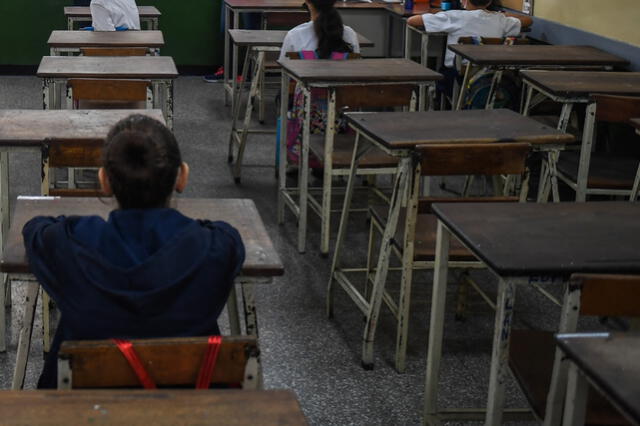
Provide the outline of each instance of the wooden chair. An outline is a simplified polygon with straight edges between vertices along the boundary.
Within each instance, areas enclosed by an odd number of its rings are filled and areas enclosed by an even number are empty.
[[[69,79],[67,85],[67,107],[70,109],[151,109],[153,106],[153,98],[151,90],[151,81],[139,80],[84,79]]]
[[[93,47],[91,48],[81,48],[80,51],[83,56],[104,56],[108,57],[119,56],[146,56],[148,52],[148,49],[143,47],[139,48],[137,47],[121,48],[99,47]]]
[[[109,340],[97,340],[95,341],[67,341],[62,343],[58,357],[58,389],[119,388],[140,387],[140,382],[130,365],[113,341]],[[184,338],[137,339],[132,340],[133,347],[149,375],[158,387],[194,387],[207,349],[208,337],[186,337]],[[262,376],[260,367],[259,350],[256,337],[242,336],[224,336],[218,354],[211,381],[211,385],[234,386],[241,385],[243,389],[260,389],[262,385]]]
[[[564,151],[560,154],[557,166],[557,176],[576,192],[576,201],[584,201],[589,194],[598,195],[629,196],[631,201],[636,201],[640,185],[640,160],[610,153],[592,153],[596,137],[596,122],[609,123],[628,124],[629,119],[640,115],[640,97],[630,97],[606,95],[593,95],[587,107],[581,148],[579,152]],[[628,143],[637,143],[635,140]]]
[[[47,196],[68,196],[93,197],[100,196],[101,192],[97,185],[97,182],[94,183],[95,187],[90,189],[81,189],[70,186],[64,189],[56,188],[51,185],[51,181],[52,169],[59,168],[68,168],[70,175],[75,168],[98,168],[102,166],[102,160],[104,141],[100,139],[47,139],[42,146],[42,171],[41,194]]]
[[[431,205],[435,202],[525,202],[528,182],[525,163],[530,151],[529,143],[497,143],[490,144],[423,145],[416,148],[420,161],[414,179],[414,197],[407,201],[407,207],[401,210],[399,226],[391,245],[395,255],[401,262],[401,279],[399,300],[395,301],[385,288],[386,282],[372,282],[375,275],[373,253],[377,233],[383,234],[387,219],[387,209],[376,207],[370,209],[371,221],[367,265],[367,277],[364,296],[353,287],[345,288],[352,298],[361,298],[368,301],[366,305],[365,350],[364,363],[367,368],[367,360],[372,359],[373,342],[381,305],[383,300],[397,321],[395,366],[399,372],[404,372],[405,368],[413,269],[434,269],[436,242],[437,219],[431,212]],[[465,175],[470,174],[489,176],[509,175],[501,195],[489,197],[465,197],[453,198],[418,197],[419,177]],[[456,240],[451,242],[449,268],[482,268],[483,264]],[[523,178],[519,196],[509,196],[513,176]],[[490,299],[470,279],[464,279],[487,300]],[[330,294],[329,301],[329,312],[332,303]]]
[[[562,416],[567,380],[567,363],[561,351],[556,346],[553,332],[534,330],[512,330],[509,352],[509,366],[524,393],[535,415],[540,419],[545,419],[545,424],[559,424]],[[605,316],[640,317],[640,276],[573,274],[567,287],[561,318],[567,326],[560,332],[567,333],[576,332],[579,316]],[[587,410],[586,425],[617,425],[628,424],[624,419],[599,392],[590,392]]]

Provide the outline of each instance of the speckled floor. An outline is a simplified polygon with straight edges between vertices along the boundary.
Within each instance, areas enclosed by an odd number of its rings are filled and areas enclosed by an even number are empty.
[[[414,283],[410,337],[406,373],[399,374],[394,371],[395,325],[388,311],[383,310],[375,348],[375,369],[367,372],[360,367],[360,341],[363,330],[362,317],[343,291],[337,290],[335,319],[326,319],[324,305],[330,260],[319,256],[318,220],[311,218],[307,254],[299,255],[295,248],[295,223],[290,215],[283,227],[276,224],[276,182],[273,168],[274,136],[251,136],[241,185],[234,185],[226,163],[227,138],[230,126],[230,112],[223,104],[221,84],[206,84],[199,77],[182,77],[176,82],[175,129],[185,160],[191,164],[192,176],[185,197],[217,197],[250,198],[255,200],[270,235],[285,264],[286,274],[271,285],[259,286],[256,292],[265,383],[266,388],[285,388],[294,390],[310,423],[314,425],[419,425],[422,413],[431,273],[416,273]],[[450,308],[447,315],[439,401],[442,406],[478,407],[485,404],[493,323],[492,311],[472,296],[470,320],[456,323]],[[551,328],[557,323],[560,310],[528,287],[517,290],[517,326]],[[17,108],[36,109],[41,107],[40,81],[34,77],[0,77],[0,108]],[[30,154],[11,154],[11,196],[39,193],[39,158]],[[8,316],[8,352],[0,355],[0,386],[10,388],[24,295],[20,284],[13,287],[14,305]],[[366,229],[365,217],[355,215],[347,243],[349,263],[362,265],[365,258]],[[26,388],[34,388],[42,365],[40,328],[36,325],[26,383]],[[525,407],[524,399],[514,382],[510,381],[507,388],[507,406]],[[482,286],[495,295],[495,281],[486,271],[474,272]],[[274,124],[274,104],[268,103],[267,127]],[[393,289],[398,277],[391,275],[389,287]],[[452,293],[447,305],[453,308],[454,298]]]

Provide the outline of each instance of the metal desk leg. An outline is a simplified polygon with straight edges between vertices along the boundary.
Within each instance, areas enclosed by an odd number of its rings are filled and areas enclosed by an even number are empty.
[[[246,335],[254,336],[258,337],[258,324],[254,292],[254,283],[248,282],[241,282],[241,288],[243,303],[245,319]]]
[[[74,26],[74,22],[72,18],[70,17],[68,18],[67,19],[67,29],[70,31],[72,31]]]
[[[525,82],[522,83],[526,86],[526,91],[525,100],[523,106],[521,110],[521,114],[525,116],[528,116],[532,98],[533,96],[533,86],[529,85]]]
[[[420,64],[427,68],[428,55],[427,51],[429,40],[429,35],[425,33],[421,35],[421,43]],[[427,87],[424,85],[419,85],[419,111],[425,111],[427,100]],[[429,105],[433,104],[430,100]]]
[[[241,98],[244,85],[240,85],[237,90],[233,93],[232,110],[232,126],[228,145],[228,163],[233,163],[234,159],[234,148],[237,141],[239,146],[238,155],[236,158],[236,165],[232,170],[232,174],[237,184],[240,180],[240,168],[237,163],[240,161],[241,151],[246,140],[249,128],[252,109],[252,97],[255,81],[255,74],[251,86],[251,90],[248,97],[245,115],[244,125],[242,129],[238,129],[237,125],[241,107]],[[247,47],[242,74],[243,82],[248,74],[248,69],[250,65],[250,58],[253,51],[251,47]]]
[[[174,100],[174,85],[173,80],[165,80],[161,82],[164,90],[163,99],[163,109],[167,125],[169,129],[173,130]]]
[[[229,6],[225,4],[224,12],[225,14],[224,42],[224,58],[223,62],[224,92],[224,105],[227,106],[229,105],[229,94],[227,90],[227,86],[229,82],[229,70],[230,38],[228,30],[230,25],[231,17],[231,10]]]
[[[549,391],[547,397],[544,424],[546,426],[555,425],[559,425],[562,417],[567,381],[567,361],[563,360],[564,356],[563,352],[558,348],[556,348],[553,369]],[[559,333],[576,332],[580,308],[581,287],[569,284],[566,289],[564,297],[562,310],[559,327]]]
[[[280,105],[280,128],[278,154],[279,158],[277,175],[278,181],[277,219],[279,226],[284,223],[285,204],[284,197],[284,193],[286,186],[287,137],[287,129],[288,125],[287,115],[288,107],[289,85],[290,78],[283,69],[281,76]]]
[[[332,261],[330,276],[327,288],[326,303],[327,315],[329,318],[333,317],[333,288],[334,281],[339,273],[338,271],[340,263],[341,250],[347,228],[354,186],[355,186],[357,168],[360,158],[371,148],[371,144],[365,139],[361,138],[360,132],[357,132],[355,139],[351,162],[349,175],[343,203],[343,207]]]
[[[238,84],[237,77],[238,73],[239,61],[239,50],[238,46],[234,43],[232,47],[232,62],[231,79],[232,95],[236,92]],[[233,28],[235,29],[239,28],[239,13],[234,11],[233,18]],[[239,84],[244,85],[246,81],[243,81]],[[231,97],[232,101],[233,103],[233,97]]]
[[[459,110],[462,108],[462,104],[466,95],[467,89],[468,84],[469,84],[471,68],[471,63],[464,65],[460,65],[466,67],[463,80],[461,85],[459,88],[457,101],[455,101],[455,110]],[[457,56],[457,60],[461,62],[459,58],[461,57]]]
[[[5,308],[6,298],[6,289],[10,287],[8,282],[3,279],[7,276],[3,273],[2,280],[2,285],[0,288],[0,322],[0,352],[6,352],[6,312]]]
[[[586,201],[586,197],[588,182],[589,165],[594,138],[596,105],[595,102],[588,104],[586,111],[586,115],[583,132],[582,142],[580,150],[580,154],[579,167],[576,185],[576,202],[582,202]]]
[[[494,107],[497,90],[502,78],[503,74],[503,70],[496,70],[493,76],[489,94],[487,98],[486,109],[493,109]]]
[[[55,85],[53,79],[43,78],[43,110],[55,109]]]
[[[576,365],[572,363],[569,369],[567,385],[567,393],[564,407],[565,409],[562,424],[569,426],[582,426],[585,424],[588,392],[588,382]]]
[[[230,328],[231,335],[240,335],[241,333],[240,320],[237,300],[237,296],[236,287],[239,283],[235,281],[230,290],[230,293],[227,302],[227,309],[228,317]]]
[[[369,369],[373,368],[373,342],[386,281],[389,265],[389,258],[391,254],[391,240],[395,234],[399,217],[401,207],[409,192],[412,196],[414,190],[417,191],[417,186],[413,186],[413,158],[409,157],[405,157],[400,160],[392,194],[390,201],[389,216],[383,235],[371,295],[371,301],[368,307],[367,318],[363,339],[362,350],[362,364],[365,369]],[[411,187],[411,193],[406,189]]]
[[[496,307],[495,327],[494,332],[491,365],[489,383],[489,392],[487,406],[487,411],[485,421],[485,426],[492,426],[502,424],[502,420],[504,404],[504,385],[509,374],[508,369],[508,361],[509,343],[515,296],[516,285],[513,279],[507,278],[500,278],[498,286],[498,297]]]
[[[38,294],[40,286],[36,281],[27,281],[27,290],[25,300],[25,309],[23,322],[19,337],[16,359],[16,364],[13,377],[12,386],[12,390],[19,390],[23,387],[29,353]]]
[[[424,424],[439,424],[437,417],[437,395],[442,348],[447,281],[450,239],[450,231],[438,220],[435,257],[429,336],[428,340],[426,374],[424,416]]]
[[[335,88],[330,88],[328,94],[327,117],[325,133],[325,142],[323,164],[324,162],[322,195],[321,218],[321,255],[325,256],[328,255],[329,249],[331,214],[332,178],[333,149],[335,132],[336,108],[336,95]]]
[[[304,118],[302,144],[300,151],[299,164],[299,175],[298,179],[299,185],[299,206],[298,229],[298,251],[303,254],[306,249],[307,217],[308,203],[309,158],[310,130],[311,102],[311,93],[308,87],[303,88],[304,98]]]
[[[408,25],[405,20],[405,28],[404,49],[404,55],[405,59],[411,60],[412,38],[411,30],[409,25]]]

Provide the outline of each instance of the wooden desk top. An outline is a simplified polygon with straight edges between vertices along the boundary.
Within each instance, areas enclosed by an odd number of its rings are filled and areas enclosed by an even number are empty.
[[[81,139],[104,139],[113,125],[122,119],[132,114],[143,114],[165,123],[161,110],[4,110],[0,110],[0,147],[15,147],[38,146],[45,140],[53,137],[68,139],[76,138]]]
[[[629,64],[627,60],[591,46],[541,45],[465,45],[458,44],[449,46],[450,50],[475,64],[482,66],[532,66],[536,65],[563,66],[625,66]]]
[[[162,56],[103,57],[71,56],[43,56],[37,72],[37,77],[60,78],[108,78],[157,79],[172,79],[178,77],[178,72],[172,57]]]
[[[264,30],[254,30],[230,29],[228,31],[233,43],[239,46],[256,46],[281,47],[288,31]],[[357,34],[359,45],[362,47],[371,47],[375,44],[359,33]]]
[[[569,358],[573,361],[592,383],[625,414],[630,421],[636,424],[640,423],[640,362],[640,334],[632,333],[589,333],[585,334],[560,334],[556,336],[557,343]]]
[[[635,96],[640,95],[640,72],[570,71],[525,70],[521,72],[523,79],[532,83],[553,95],[564,97],[587,97],[591,94],[597,93],[602,94]]]
[[[534,144],[548,144],[552,143],[565,144],[575,141],[573,136],[506,109],[487,110],[437,111],[415,112],[345,113],[350,124],[373,140],[389,148],[409,148],[422,144],[465,143],[485,143],[515,141],[522,141]]]
[[[49,47],[144,47],[159,48],[165,45],[162,31],[52,31],[48,41]]]
[[[64,7],[64,13],[66,17],[84,17],[91,18],[90,7],[72,6],[70,7]],[[140,6],[138,7],[140,18],[156,18],[161,16],[161,12],[157,8],[153,6]]]
[[[427,3],[414,3],[414,8],[410,11],[405,10],[404,5],[397,3],[389,3],[386,7],[392,14],[403,17],[408,17],[419,14],[432,13],[436,13],[442,10],[439,8],[430,8]]]
[[[438,80],[442,78],[441,74],[431,70],[413,61],[402,58],[384,58],[382,59],[364,59],[339,61],[333,60],[294,60],[286,59],[278,62],[283,68],[298,79],[306,83],[338,83],[361,82],[426,82]]]
[[[128,425],[137,426],[160,425],[256,425],[259,418],[259,425],[281,425],[285,426],[306,425],[307,423],[294,393],[286,390],[263,390],[259,391],[239,390],[77,390],[68,391],[53,390],[49,391],[0,391],[0,410],[3,414],[3,423],[19,425],[60,425],[64,424],[85,425]]]
[[[546,276],[567,278],[573,272],[596,273],[640,273],[640,204],[624,202],[601,202],[573,203],[508,203],[434,204],[433,211],[447,226],[472,252],[501,276]]]
[[[238,230],[245,245],[246,257],[242,272],[243,276],[278,276],[284,274],[284,268],[267,232],[254,202],[248,199],[208,199],[174,198],[172,205],[188,217],[213,220],[222,220],[228,222]],[[98,215],[104,218],[116,207],[115,200],[106,198],[102,200],[95,198],[52,198],[33,197],[29,198],[18,198],[11,224],[0,268],[3,272],[24,273],[29,272],[22,236],[22,228],[27,221],[36,216],[85,215]]]

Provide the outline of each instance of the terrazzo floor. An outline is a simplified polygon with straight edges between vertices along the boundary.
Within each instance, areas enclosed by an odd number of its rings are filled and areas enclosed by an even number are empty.
[[[383,309],[375,345],[375,369],[366,372],[360,365],[360,343],[364,327],[363,318],[344,292],[337,289],[335,315],[330,321],[325,314],[325,292],[331,259],[319,256],[319,222],[311,215],[306,255],[299,254],[295,247],[296,225],[290,214],[282,227],[276,223],[276,181],[273,168],[274,140],[272,135],[251,136],[241,185],[235,185],[227,165],[227,140],[230,128],[230,110],[223,105],[222,84],[208,84],[198,77],[181,77],[175,83],[175,132],[185,159],[191,166],[191,181],[183,197],[251,198],[255,201],[272,239],[285,265],[285,275],[269,285],[258,286],[256,292],[265,387],[293,389],[311,425],[419,425],[422,415],[431,274],[423,271],[415,275],[406,373],[398,374],[393,367],[395,344],[395,323],[387,310]],[[485,404],[493,324],[493,312],[475,296],[471,297],[471,311],[467,322],[454,321],[455,286],[450,284],[439,398],[440,406],[480,407]],[[522,327],[553,328],[559,318],[559,309],[530,288],[518,288],[515,325]],[[0,76],[0,109],[41,109],[41,83],[37,78],[28,76]],[[39,158],[29,153],[12,153],[10,157],[10,196],[39,194]],[[24,295],[22,285],[12,288],[14,305],[7,313],[8,352],[0,355],[0,386],[10,388]],[[362,265],[365,259],[367,225],[365,215],[352,215],[347,254],[349,264]],[[41,328],[36,324],[25,388],[34,389],[42,364]],[[523,407],[527,404],[513,381],[507,383],[507,406]],[[483,270],[473,274],[491,294],[495,294],[495,279]],[[274,102],[269,100],[266,126],[275,127]],[[399,278],[392,274],[389,287],[394,291]],[[461,186],[461,182],[447,180],[448,186]],[[228,330],[224,313],[221,322],[223,330]],[[588,328],[598,327],[593,323],[587,323]],[[435,192],[438,181],[432,183]]]

